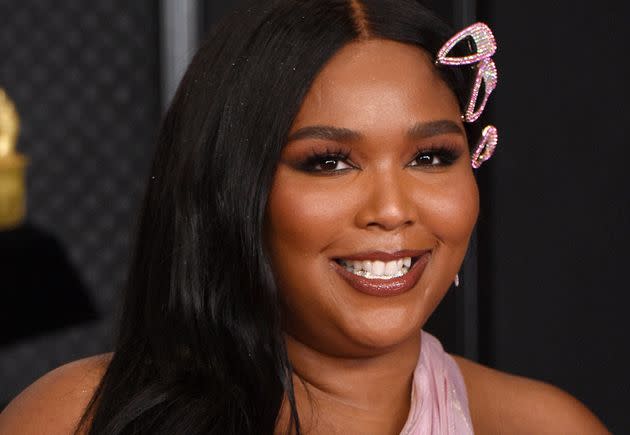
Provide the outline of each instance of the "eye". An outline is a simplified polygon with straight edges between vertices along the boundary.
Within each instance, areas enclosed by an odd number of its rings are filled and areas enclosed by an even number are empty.
[[[448,147],[438,147],[433,149],[427,149],[419,150],[409,166],[414,167],[443,167],[452,165],[459,157],[459,153],[456,151]]]
[[[350,153],[340,152],[331,152],[327,151],[322,153],[315,152],[302,162],[300,162],[298,166],[300,170],[307,172],[320,173],[335,173],[354,168],[354,166],[350,165],[347,161]]]
[[[315,164],[314,169],[315,170],[326,172],[330,172],[337,171],[343,169],[347,169],[352,168],[339,157],[337,156],[325,156],[318,160],[318,163]]]

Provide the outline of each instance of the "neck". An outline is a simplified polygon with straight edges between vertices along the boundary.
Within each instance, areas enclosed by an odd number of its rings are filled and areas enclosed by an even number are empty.
[[[293,369],[293,380],[298,411],[303,431],[308,434],[360,433],[365,434],[399,434],[405,423],[409,414],[413,374],[418,360],[420,349],[420,335],[418,334],[384,353],[368,357],[353,358],[337,357],[324,354],[306,345],[290,335],[286,336],[287,350]],[[286,402],[281,411],[278,425],[279,433],[284,433],[289,416]]]

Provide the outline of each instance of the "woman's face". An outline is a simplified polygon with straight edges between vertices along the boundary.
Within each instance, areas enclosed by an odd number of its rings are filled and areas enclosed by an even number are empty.
[[[266,240],[283,303],[286,334],[319,352],[341,356],[375,355],[416,336],[453,281],[463,259],[478,213],[478,191],[470,163],[470,155],[456,97],[439,76],[429,55],[419,48],[387,40],[350,43],[336,54],[316,78],[302,105],[281,155],[267,205]]]

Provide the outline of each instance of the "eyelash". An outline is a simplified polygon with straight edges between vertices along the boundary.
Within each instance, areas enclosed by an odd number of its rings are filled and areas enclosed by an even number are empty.
[[[454,146],[446,144],[436,145],[426,147],[418,148],[417,152],[413,160],[414,161],[425,155],[429,155],[432,159],[436,157],[442,162],[434,165],[433,164],[425,165],[417,165],[417,166],[440,167],[446,167],[450,166],[456,162],[460,156],[461,152]]]
[[[312,150],[309,156],[299,164],[299,169],[306,172],[323,173],[329,173],[340,172],[347,168],[339,170],[330,170],[316,169],[316,166],[321,165],[329,161],[334,161],[336,162],[345,161],[349,158],[350,150],[338,148],[339,149],[332,149],[326,148],[326,151],[318,151]],[[353,165],[348,165],[353,168]]]
[[[308,157],[298,164],[298,169],[307,172],[328,174],[333,173],[339,173],[348,169],[357,168],[354,165],[347,163],[350,168],[346,168],[335,170],[330,170],[318,169],[316,167],[332,161],[337,163],[348,160],[350,154],[350,150],[341,148],[331,149],[328,148],[324,151],[315,151],[314,149]],[[432,160],[437,157],[441,162],[437,164],[419,164],[411,166],[413,167],[446,167],[452,165],[460,156],[460,152],[453,146],[445,144],[425,147],[419,147],[412,161],[413,162],[424,156],[430,156]]]

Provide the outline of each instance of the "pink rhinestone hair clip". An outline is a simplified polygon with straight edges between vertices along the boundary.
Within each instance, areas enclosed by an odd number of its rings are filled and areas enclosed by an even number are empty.
[[[437,63],[444,65],[451,65],[456,66],[473,64],[493,56],[497,49],[496,41],[490,28],[486,24],[478,22],[472,25],[459,32],[446,42],[443,47],[439,50],[437,57]],[[448,55],[458,44],[472,37],[476,49],[476,53],[461,57],[449,57]]]
[[[485,23],[476,23],[459,32],[446,42],[437,54],[436,65],[459,66],[477,64],[477,73],[473,85],[471,95],[464,114],[462,116],[462,120],[469,123],[475,122],[483,112],[490,96],[497,86],[498,80],[498,73],[494,61],[490,58],[496,53],[497,47],[495,38],[490,28]],[[493,126],[487,126],[483,131],[482,136],[473,154],[472,161],[472,166],[476,169],[492,156],[498,141],[497,129]],[[452,50],[465,43],[472,53],[461,56],[452,56]]]
[[[480,117],[484,110],[491,93],[493,92],[497,85],[498,79],[498,75],[496,66],[493,60],[489,58],[481,61],[478,67],[478,71],[473,88],[468,106],[464,116],[464,120],[469,123],[474,122]],[[482,81],[485,86],[485,91],[476,111],[475,110],[479,97]]]
[[[477,147],[472,157],[472,167],[477,170],[483,163],[491,158],[496,148],[498,141],[498,132],[495,126],[489,125],[482,130],[482,136]]]

